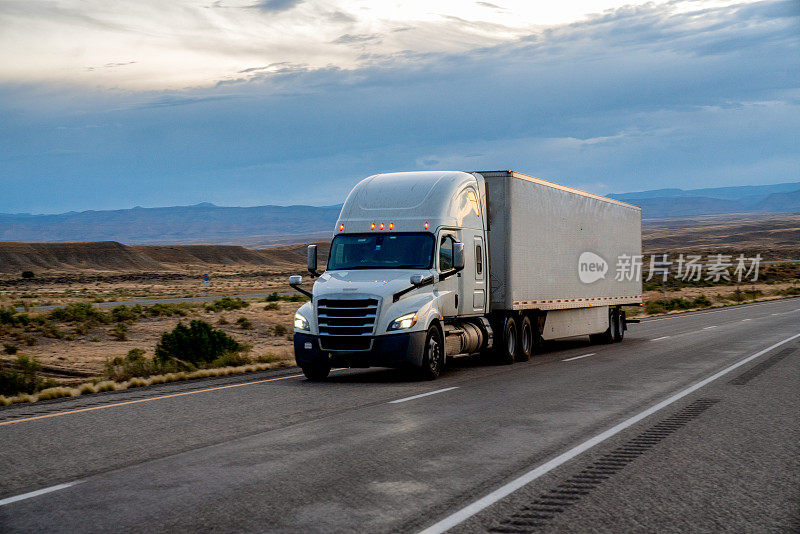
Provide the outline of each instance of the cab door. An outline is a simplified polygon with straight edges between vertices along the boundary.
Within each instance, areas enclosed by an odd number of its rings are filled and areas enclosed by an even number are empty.
[[[459,279],[458,275],[453,275],[443,280],[437,281],[434,287],[434,291],[439,300],[439,309],[444,317],[453,317],[457,315],[459,307],[463,304],[459,296]],[[437,260],[436,264],[437,272],[437,276],[450,271],[453,267],[453,245],[457,242],[457,236],[456,232],[449,230],[442,230],[439,235],[437,246]]]

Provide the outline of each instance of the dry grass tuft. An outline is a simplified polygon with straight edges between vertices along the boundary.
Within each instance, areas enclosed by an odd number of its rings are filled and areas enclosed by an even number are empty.
[[[117,384],[112,381],[103,381],[98,383],[95,387],[97,392],[113,391],[117,390]]]
[[[74,395],[74,391],[72,388],[60,387],[52,387],[39,391],[36,395],[37,400],[44,400],[60,398],[65,397],[71,397]]]
[[[91,383],[87,383],[85,384],[81,384],[78,388],[80,394],[83,395],[88,394],[92,394],[97,392],[97,388],[92,384]]]

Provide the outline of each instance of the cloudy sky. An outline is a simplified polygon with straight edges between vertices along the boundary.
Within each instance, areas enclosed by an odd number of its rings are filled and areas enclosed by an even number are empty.
[[[800,181],[800,0],[754,2],[670,0],[643,3],[612,0],[470,2],[439,0],[380,2],[362,0],[80,1],[3,0],[0,4],[0,212],[54,213],[63,211],[191,204],[207,200],[221,205],[339,204],[358,179],[377,172],[425,169],[512,169],[602,194],[668,187],[692,188]]]

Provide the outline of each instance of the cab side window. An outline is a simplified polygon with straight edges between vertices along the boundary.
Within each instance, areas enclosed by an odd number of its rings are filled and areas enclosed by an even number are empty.
[[[439,270],[442,272],[449,270],[453,268],[453,245],[454,241],[452,236],[442,236],[440,241],[439,262]]]

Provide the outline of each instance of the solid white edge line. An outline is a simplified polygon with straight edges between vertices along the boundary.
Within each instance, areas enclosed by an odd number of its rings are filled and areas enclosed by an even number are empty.
[[[566,362],[583,358],[595,355],[597,353],[590,353],[583,355],[569,358],[562,360],[562,362]]]
[[[713,326],[704,327],[703,330],[714,329],[712,328],[717,328],[717,325],[713,325]]]
[[[652,341],[657,341],[669,338],[671,336],[663,336],[661,337],[660,337],[652,339]]]
[[[400,403],[440,393],[453,390],[459,387],[450,387],[433,391],[404,398],[391,401],[388,402],[392,404]]]
[[[743,321],[741,322],[749,321],[753,320],[750,318],[746,318],[741,320]]]
[[[498,501],[580,454],[664,408],[745,364],[788,342],[800,337],[799,333],[774,344],[742,360],[687,388],[657,404],[582,443],[560,455],[524,474],[467,506],[423,530],[418,534],[441,534],[457,525]]]
[[[0,506],[2,506],[34,497],[67,488],[83,482],[82,480],[78,480],[45,488],[31,492],[7,498],[0,500]]]

